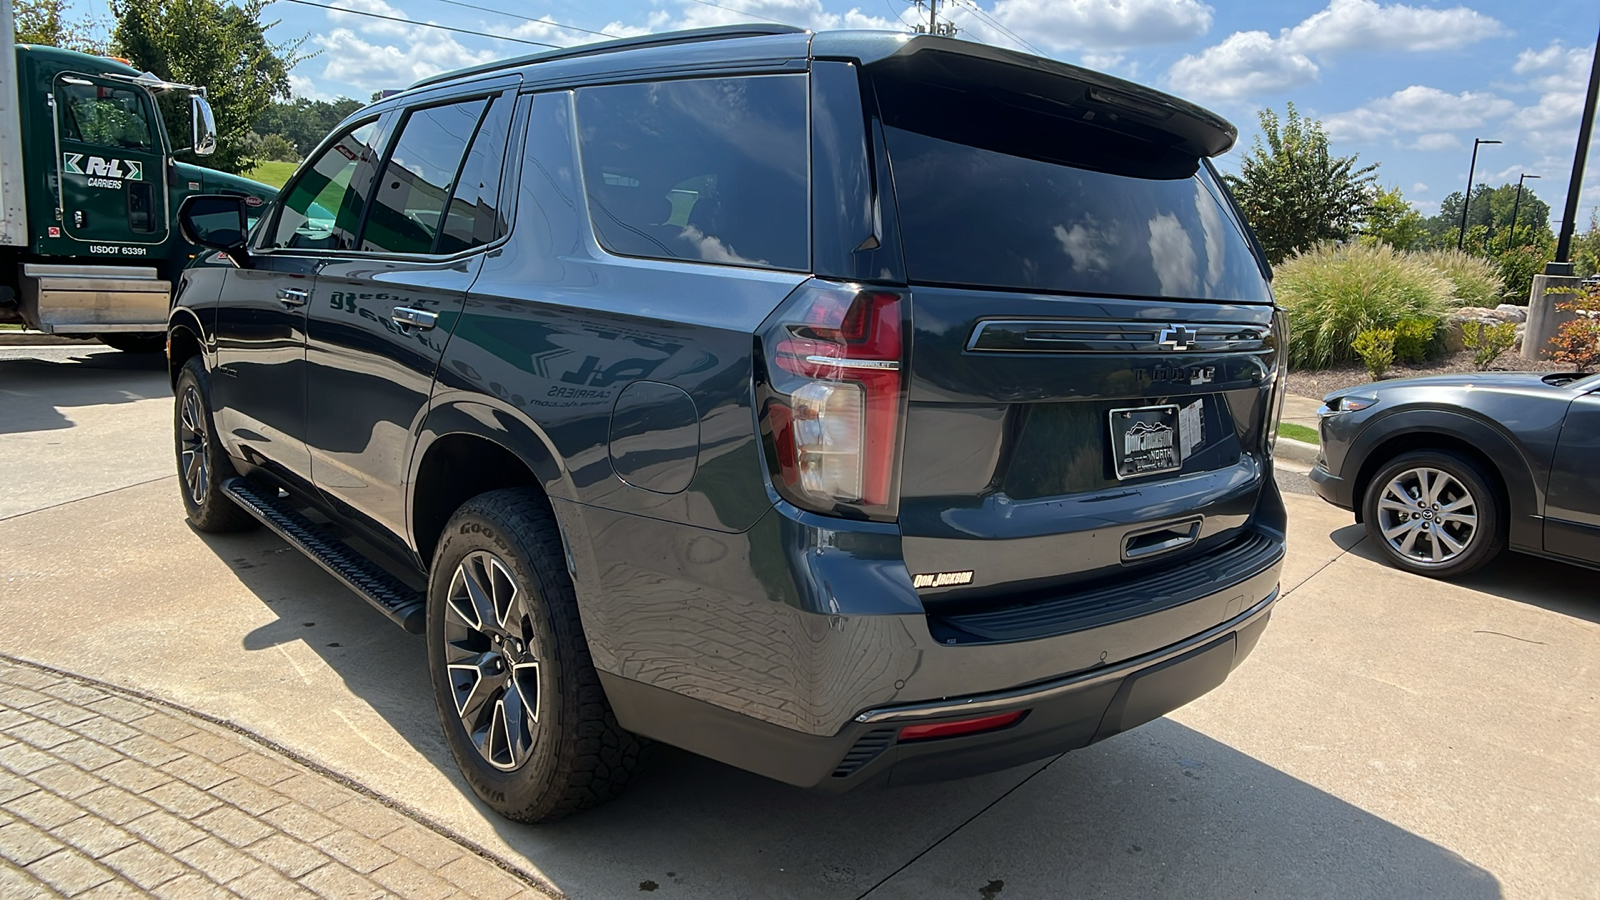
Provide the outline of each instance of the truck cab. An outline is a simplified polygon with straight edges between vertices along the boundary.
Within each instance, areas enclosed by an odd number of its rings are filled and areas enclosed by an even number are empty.
[[[208,154],[215,143],[215,125],[202,88],[167,82],[118,60],[50,47],[15,44],[12,52],[0,52],[0,301],[0,322],[20,323],[43,332],[100,339],[122,350],[159,350],[174,283],[197,249],[183,240],[174,226],[173,212],[185,197],[203,192],[241,195],[254,211],[277,194],[270,186],[176,160],[177,153]],[[188,147],[172,147],[163,119],[160,94],[189,93],[192,141]]]

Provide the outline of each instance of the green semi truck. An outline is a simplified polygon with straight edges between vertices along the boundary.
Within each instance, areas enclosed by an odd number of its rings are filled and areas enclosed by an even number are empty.
[[[215,124],[203,87],[168,82],[116,60],[51,47],[16,44],[14,38],[11,0],[0,0],[0,324],[18,324],[50,334],[97,339],[115,348],[134,352],[161,350],[172,291],[179,273],[198,250],[180,237],[173,214],[184,197],[202,192],[243,195],[250,209],[261,209],[277,190],[253,181],[177,160],[179,155],[203,157],[215,149]],[[162,114],[162,95],[189,96],[191,144],[183,149],[171,146]]]

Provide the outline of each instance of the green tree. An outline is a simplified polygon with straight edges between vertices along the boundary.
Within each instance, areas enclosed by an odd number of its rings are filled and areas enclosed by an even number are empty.
[[[1274,266],[1296,251],[1308,249],[1326,240],[1347,240],[1367,218],[1373,206],[1377,164],[1357,167],[1358,155],[1333,156],[1320,121],[1301,117],[1291,102],[1281,122],[1277,113],[1268,108],[1259,113],[1261,132],[1242,161],[1240,176],[1224,176]]]
[[[1540,240],[1549,233],[1550,206],[1536,196],[1530,186],[1524,185],[1518,203],[1516,183],[1507,183],[1495,188],[1481,183],[1473,187],[1466,217],[1467,238],[1462,242],[1465,250],[1492,255],[1485,241],[1499,237],[1500,233],[1510,229],[1514,212],[1520,241],[1525,243]],[[1437,215],[1428,220],[1427,227],[1435,246],[1454,247],[1461,227],[1463,192],[1457,191],[1445,196]],[[1472,238],[1474,233],[1480,235],[1475,244]]]
[[[1600,273],[1600,216],[1592,211],[1588,226],[1584,232],[1575,233],[1572,241],[1571,256],[1579,275],[1585,277]]]
[[[216,153],[205,161],[212,168],[235,173],[247,171],[258,161],[249,139],[252,124],[275,97],[289,98],[289,70],[305,57],[297,54],[303,40],[278,45],[268,40],[264,32],[273,23],[260,22],[265,0],[245,0],[233,6],[218,0],[113,0],[112,9],[116,22],[112,37],[114,48],[138,67],[167,80],[204,86],[216,116],[218,136]],[[182,147],[189,143],[189,115],[170,101],[163,103],[167,125],[175,146]]]
[[[19,43],[50,46],[103,56],[106,51],[105,43],[95,36],[96,26],[91,20],[71,20],[66,17],[67,0],[15,0],[13,11],[14,39]]]
[[[297,97],[287,102],[275,101],[266,108],[253,124],[253,130],[262,135],[279,134],[289,141],[301,156],[309,154],[320,141],[330,133],[339,122],[364,105],[359,101],[343,97],[330,101],[321,101]]]
[[[1387,191],[1380,187],[1375,191],[1371,208],[1360,230],[1364,240],[1387,244],[1401,250],[1419,249],[1427,242],[1428,230],[1426,220],[1411,203],[1404,199],[1398,187]]]

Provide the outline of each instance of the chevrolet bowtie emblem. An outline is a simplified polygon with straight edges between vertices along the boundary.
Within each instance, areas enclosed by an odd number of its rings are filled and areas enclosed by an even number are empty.
[[[1178,351],[1185,351],[1191,349],[1199,336],[1184,325],[1166,326],[1161,332],[1158,341],[1162,347]]]

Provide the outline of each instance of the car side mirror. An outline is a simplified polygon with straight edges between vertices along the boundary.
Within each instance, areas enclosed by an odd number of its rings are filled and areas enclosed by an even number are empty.
[[[177,216],[181,235],[189,243],[220,251],[241,268],[249,268],[249,257],[246,247],[247,225],[246,198],[234,195],[200,194],[185,198],[179,208]]]
[[[207,99],[197,94],[191,94],[191,149],[198,156],[208,156],[215,152],[217,141],[217,130],[213,111]]]

